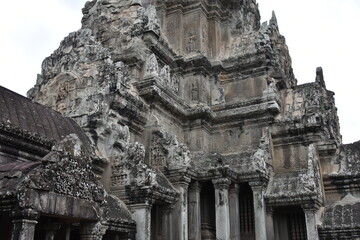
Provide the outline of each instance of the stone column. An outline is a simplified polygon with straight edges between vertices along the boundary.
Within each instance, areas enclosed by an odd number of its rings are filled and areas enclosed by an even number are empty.
[[[188,198],[187,193],[189,184],[191,179],[187,177],[183,176],[173,183],[173,184],[175,188],[180,194],[178,201],[174,204],[174,208],[172,214],[172,220],[173,228],[172,226],[173,234],[173,239],[182,240],[188,240]]]
[[[233,240],[239,240],[240,238],[240,218],[239,213],[240,215],[239,206],[239,185],[237,184],[233,184],[230,186],[229,193],[229,204],[230,210],[229,215],[230,213],[230,239]]]
[[[305,214],[306,227],[307,231],[307,240],[317,240],[319,239],[317,227],[316,218],[316,214],[317,210],[315,207],[303,206],[303,210]]]
[[[86,223],[86,222],[80,224],[80,240],[102,240],[102,239],[106,232],[107,228],[107,227],[103,225],[99,222],[90,222]]]
[[[201,185],[198,181],[191,183],[189,187],[188,198],[188,216],[189,240],[197,240],[201,239],[201,218],[200,197]]]
[[[216,221],[216,238],[218,239],[225,240],[229,240],[230,238],[230,226],[229,205],[228,190],[230,183],[231,183],[229,179],[225,178],[219,178],[221,179],[216,179],[212,181],[214,185],[215,191],[215,199]]]
[[[274,209],[271,207],[267,207],[266,210],[266,224],[267,240],[275,240],[274,231],[273,213]]]
[[[45,226],[46,234],[45,240],[54,240],[56,233],[59,229],[60,229],[61,225],[57,223],[52,223]]]
[[[12,222],[13,228],[12,226],[11,240],[32,240],[34,239],[35,227],[37,223],[36,219],[37,220],[39,216],[38,212],[31,209],[27,209],[19,211],[15,211],[10,214],[10,217],[13,218]]]
[[[256,240],[267,240],[266,231],[265,211],[264,196],[264,187],[262,182],[249,182],[250,187],[252,188],[253,194],[254,207],[255,225],[255,230]]]
[[[70,240],[71,232],[71,226],[69,223],[67,226],[66,224],[65,236],[65,240]]]
[[[143,203],[139,204],[132,204],[131,206],[132,216],[133,218],[136,222],[136,240],[150,240],[151,234],[151,209],[152,205],[148,203]]]
[[[163,239],[172,240],[172,224],[171,219],[173,207],[171,204],[166,205],[162,206],[162,237]]]

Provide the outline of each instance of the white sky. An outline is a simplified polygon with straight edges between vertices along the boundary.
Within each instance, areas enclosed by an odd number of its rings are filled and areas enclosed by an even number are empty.
[[[356,73],[360,67],[358,59],[360,55],[360,0],[258,0],[263,22],[270,19],[272,10],[275,10],[281,34],[285,36],[292,58],[294,71],[299,84],[315,81],[315,69],[319,66],[323,67],[326,84],[328,89],[334,91],[335,95],[344,143],[354,142],[360,139],[360,115],[357,104],[360,99],[357,98],[360,90],[360,74]],[[0,24],[1,33],[0,42],[0,85],[8,88],[23,95],[35,84],[36,76],[41,70],[41,64],[44,58],[50,55],[59,45],[61,40],[71,32],[80,29],[82,16],[81,9],[87,0],[20,0],[16,1],[2,1],[1,5]]]

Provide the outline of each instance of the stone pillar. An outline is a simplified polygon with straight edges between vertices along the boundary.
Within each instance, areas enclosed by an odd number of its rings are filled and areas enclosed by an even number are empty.
[[[225,240],[229,240],[230,238],[230,226],[229,205],[229,201],[228,190],[230,183],[231,183],[229,179],[225,178],[219,178],[221,179],[216,179],[212,181],[214,185],[215,191],[215,199],[216,221],[216,238],[218,239]]]
[[[187,193],[189,184],[191,179],[187,177],[183,176],[182,177],[177,180],[178,181],[173,182],[175,189],[180,193],[178,201],[174,204],[174,208],[172,214],[172,221],[173,239],[182,240],[188,240],[188,198]]]
[[[162,237],[163,239],[172,240],[172,224],[171,219],[173,207],[171,204],[166,205],[162,206]]]
[[[189,187],[188,198],[188,216],[189,240],[197,240],[201,239],[201,218],[200,197],[201,185],[198,181],[191,183]]]
[[[65,236],[65,240],[70,240],[71,232],[71,226],[69,223],[67,226],[66,224]]]
[[[106,232],[107,228],[107,227],[103,225],[99,222],[90,222],[86,223],[86,222],[80,224],[80,240],[102,240],[102,239]]]
[[[46,234],[45,240],[54,240],[56,233],[59,229],[60,229],[61,225],[56,223],[52,223],[50,224],[49,224],[45,226]]]
[[[240,238],[240,218],[239,213],[240,215],[239,206],[239,185],[237,184],[233,184],[230,186],[229,193],[229,204],[230,210],[229,215],[230,213],[230,239],[233,240],[239,240]]]
[[[39,216],[38,212],[31,209],[27,209],[19,211],[15,211],[10,214],[10,216],[13,220],[12,221],[12,227],[11,240],[32,240],[34,239],[35,227],[37,223],[36,219],[37,220]]]
[[[136,240],[150,240],[151,234],[151,209],[152,205],[148,203],[143,203],[139,204],[132,204],[131,206],[132,216],[133,218],[136,222]]]
[[[317,240],[319,239],[317,227],[316,218],[316,214],[317,210],[315,207],[303,206],[303,210],[305,215],[306,226],[307,232],[307,240]]]
[[[249,182],[250,187],[252,188],[253,194],[254,207],[255,225],[255,232],[256,240],[267,240],[266,231],[265,211],[264,196],[264,187],[262,182]]]
[[[266,210],[266,226],[267,240],[275,240],[274,231],[273,213],[274,209],[271,207],[267,207]]]

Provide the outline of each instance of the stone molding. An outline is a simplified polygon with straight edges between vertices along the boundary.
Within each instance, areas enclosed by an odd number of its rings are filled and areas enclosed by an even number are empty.
[[[233,184],[231,184],[229,188],[229,194],[239,194],[240,190],[240,188],[239,184],[235,183]]]
[[[188,187],[189,192],[200,192],[202,188],[202,184],[198,181],[194,181],[189,184],[189,189]]]
[[[212,180],[212,182],[214,186],[215,189],[221,189],[219,190],[229,189],[230,183],[231,185],[231,180],[227,178],[218,178],[220,179],[216,179]]]
[[[80,225],[80,239],[83,240],[101,240],[102,238],[105,234],[108,227],[104,225],[99,222],[95,222],[97,223],[84,223]]]
[[[13,219],[23,219],[32,220],[36,220],[38,219],[40,215],[38,211],[35,210],[30,208],[25,208],[27,209],[15,210],[10,212],[10,217]]]

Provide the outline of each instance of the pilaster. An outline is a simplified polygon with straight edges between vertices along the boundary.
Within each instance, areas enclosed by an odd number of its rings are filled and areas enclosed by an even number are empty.
[[[274,222],[273,217],[274,209],[271,207],[266,207],[266,228],[267,240],[275,240],[274,231]]]
[[[13,219],[12,222],[13,227],[12,228],[11,240],[33,240],[34,238],[35,228],[39,214],[38,212],[31,209],[25,209],[23,210],[15,211],[11,212],[10,217]]]
[[[230,212],[229,210],[230,218],[230,239],[233,240],[239,240],[240,238],[240,226],[239,207],[239,185],[237,184],[232,184],[229,189],[229,206],[231,210]]]
[[[215,179],[212,181],[214,185],[215,191],[215,200],[216,222],[216,237],[217,239],[228,240],[230,239],[230,226],[229,205],[229,201],[228,190],[231,182],[229,179],[225,178],[221,178],[219,179]]]
[[[188,211],[189,217],[188,215],[189,231],[189,240],[196,240],[201,239],[201,216],[200,199],[201,185],[199,182],[195,181],[196,182],[192,182],[189,186],[188,197]]]
[[[253,192],[254,209],[255,223],[255,235],[257,240],[267,240],[266,221],[265,222],[266,216],[265,212],[264,195],[265,185],[263,182],[259,181],[254,181],[256,182],[249,182],[249,184]]]
[[[167,176],[170,181],[179,194],[178,200],[174,203],[174,207],[172,213],[172,230],[173,234],[172,235],[173,239],[182,240],[188,240],[188,188],[191,178],[187,174],[186,170],[170,170]]]
[[[138,204],[134,204],[130,205],[132,216],[136,223],[136,235],[135,239],[138,240],[150,240],[151,234],[151,210],[152,204],[146,203],[140,203]]]
[[[169,204],[167,205],[162,206],[162,238],[164,239],[171,240],[173,239],[172,234],[172,224],[171,219],[172,217],[173,205]]]
[[[306,205],[302,206],[305,216],[306,225],[307,235],[307,240],[319,240],[318,232],[317,228],[316,217],[317,207],[313,206]]]
[[[45,226],[46,235],[45,239],[48,240],[54,240],[56,233],[60,228],[62,226],[58,223],[50,223]]]
[[[87,223],[85,222],[80,224],[80,240],[102,240],[102,239],[106,232],[107,228],[107,227],[103,225],[99,222],[91,222]]]

